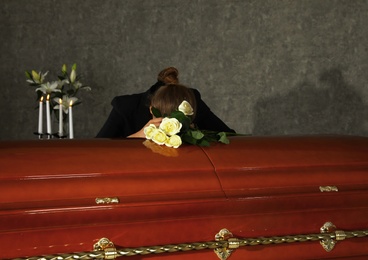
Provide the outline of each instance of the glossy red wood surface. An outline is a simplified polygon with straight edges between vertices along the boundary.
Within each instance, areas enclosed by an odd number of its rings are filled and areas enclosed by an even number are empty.
[[[264,137],[238,138],[229,146],[222,146],[219,151],[219,146],[206,148],[206,152],[209,158],[213,161],[223,189],[227,196],[233,196],[238,197],[251,195],[292,194],[319,192],[319,186],[336,185],[340,191],[359,190],[368,190],[368,139],[362,137],[310,136],[289,137]]]
[[[193,146],[186,149],[176,150],[178,156],[163,158],[161,154],[154,153],[143,145],[141,140],[103,140],[83,141],[57,140],[29,142],[2,143],[3,148],[1,158],[2,170],[0,187],[5,193],[11,195],[11,204],[5,207],[22,206],[24,202],[29,208],[31,202],[40,203],[52,206],[61,205],[80,205],[81,200],[86,205],[94,203],[94,197],[91,202],[83,201],[92,197],[117,196],[123,201],[134,202],[156,200],[166,200],[173,196],[176,199],[184,199],[214,197],[223,196],[217,177],[208,159],[199,148]],[[7,203],[9,199],[2,197],[0,203]]]
[[[232,137],[230,145],[216,144],[206,148],[184,145],[178,149],[162,147],[140,139],[116,140],[64,140],[0,141],[0,258],[10,258],[61,253],[68,253],[93,250],[92,245],[103,237],[107,237],[118,247],[135,247],[207,241],[213,241],[216,233],[226,227],[237,237],[282,236],[286,235],[316,233],[325,222],[331,221],[341,230],[359,230],[368,229],[368,138],[340,136],[305,136],[301,137]],[[237,248],[229,259],[316,259],[344,257],[348,258],[368,256],[368,238],[355,238],[339,242],[331,252],[327,253],[318,242],[312,242]],[[211,249],[165,254],[130,257],[129,259],[218,259]],[[119,197],[119,204],[96,205],[95,200],[99,197]],[[320,192],[319,186],[336,185],[340,192]]]

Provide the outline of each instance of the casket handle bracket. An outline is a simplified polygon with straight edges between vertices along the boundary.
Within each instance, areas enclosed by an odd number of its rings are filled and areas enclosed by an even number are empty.
[[[119,202],[119,198],[117,197],[106,197],[102,198],[97,198],[96,197],[95,202],[98,206],[98,204],[118,204]]]
[[[332,223],[330,222],[326,222],[320,229],[321,234],[330,234],[330,236],[325,238],[320,241],[320,243],[324,249],[328,252],[330,252],[335,246],[338,240],[339,241],[344,240],[346,237],[346,235],[344,231],[340,230],[336,230],[336,226]]]
[[[118,255],[115,247],[113,243],[107,238],[102,238],[97,242],[95,243],[93,247],[94,251],[103,251],[104,253],[104,259],[116,259]]]
[[[339,191],[337,186],[321,186],[319,187],[320,191],[321,192],[337,192]]]
[[[225,228],[218,231],[220,232],[215,235],[215,240],[218,241],[228,241],[225,245],[225,247],[221,247],[214,249],[215,254],[222,260],[226,260],[230,256],[234,249],[239,248],[240,244],[239,240],[237,238],[233,238],[233,234],[228,230]]]

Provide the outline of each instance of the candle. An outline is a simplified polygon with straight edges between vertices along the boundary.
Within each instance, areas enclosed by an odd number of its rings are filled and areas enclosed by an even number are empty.
[[[47,126],[47,134],[51,135],[52,134],[51,125],[50,111],[50,107],[49,96],[50,96],[48,93],[46,100],[46,110]]]
[[[73,122],[72,107],[72,101],[70,101],[69,110],[69,138],[72,139],[74,138],[73,126]]]
[[[39,114],[38,129],[38,134],[42,134],[43,132],[43,96],[42,96],[39,103]]]
[[[63,110],[62,99],[59,99],[59,137],[62,137],[63,135]]]

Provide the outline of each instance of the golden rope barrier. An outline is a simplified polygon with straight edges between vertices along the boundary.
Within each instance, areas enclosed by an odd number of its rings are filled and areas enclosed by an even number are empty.
[[[216,241],[176,244],[144,247],[132,248],[120,248],[116,249],[112,242],[105,238],[99,239],[101,240],[94,245],[94,251],[90,252],[80,252],[68,254],[61,254],[23,258],[15,258],[18,260],[60,260],[83,259],[114,259],[118,257],[153,254],[167,253],[183,251],[210,249],[214,249],[219,258],[223,260],[227,259],[234,249],[244,246],[251,246],[300,242],[319,241],[323,247],[327,252],[331,251],[337,242],[346,239],[363,237],[368,236],[368,230],[346,231],[339,230],[327,233],[326,231],[331,231],[328,229],[336,227],[328,221],[321,229],[321,233],[313,234],[279,236],[251,238],[233,238],[231,233],[226,229],[222,229],[216,236]]]

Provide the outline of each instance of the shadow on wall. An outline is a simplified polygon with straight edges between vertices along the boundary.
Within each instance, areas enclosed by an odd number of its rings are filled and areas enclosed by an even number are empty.
[[[368,135],[365,123],[367,116],[367,108],[359,94],[345,83],[340,69],[333,69],[322,73],[319,79],[323,87],[318,88],[305,83],[283,96],[276,96],[259,100],[255,106],[255,120],[254,124],[253,135],[293,135],[316,134],[336,134],[359,135]]]

